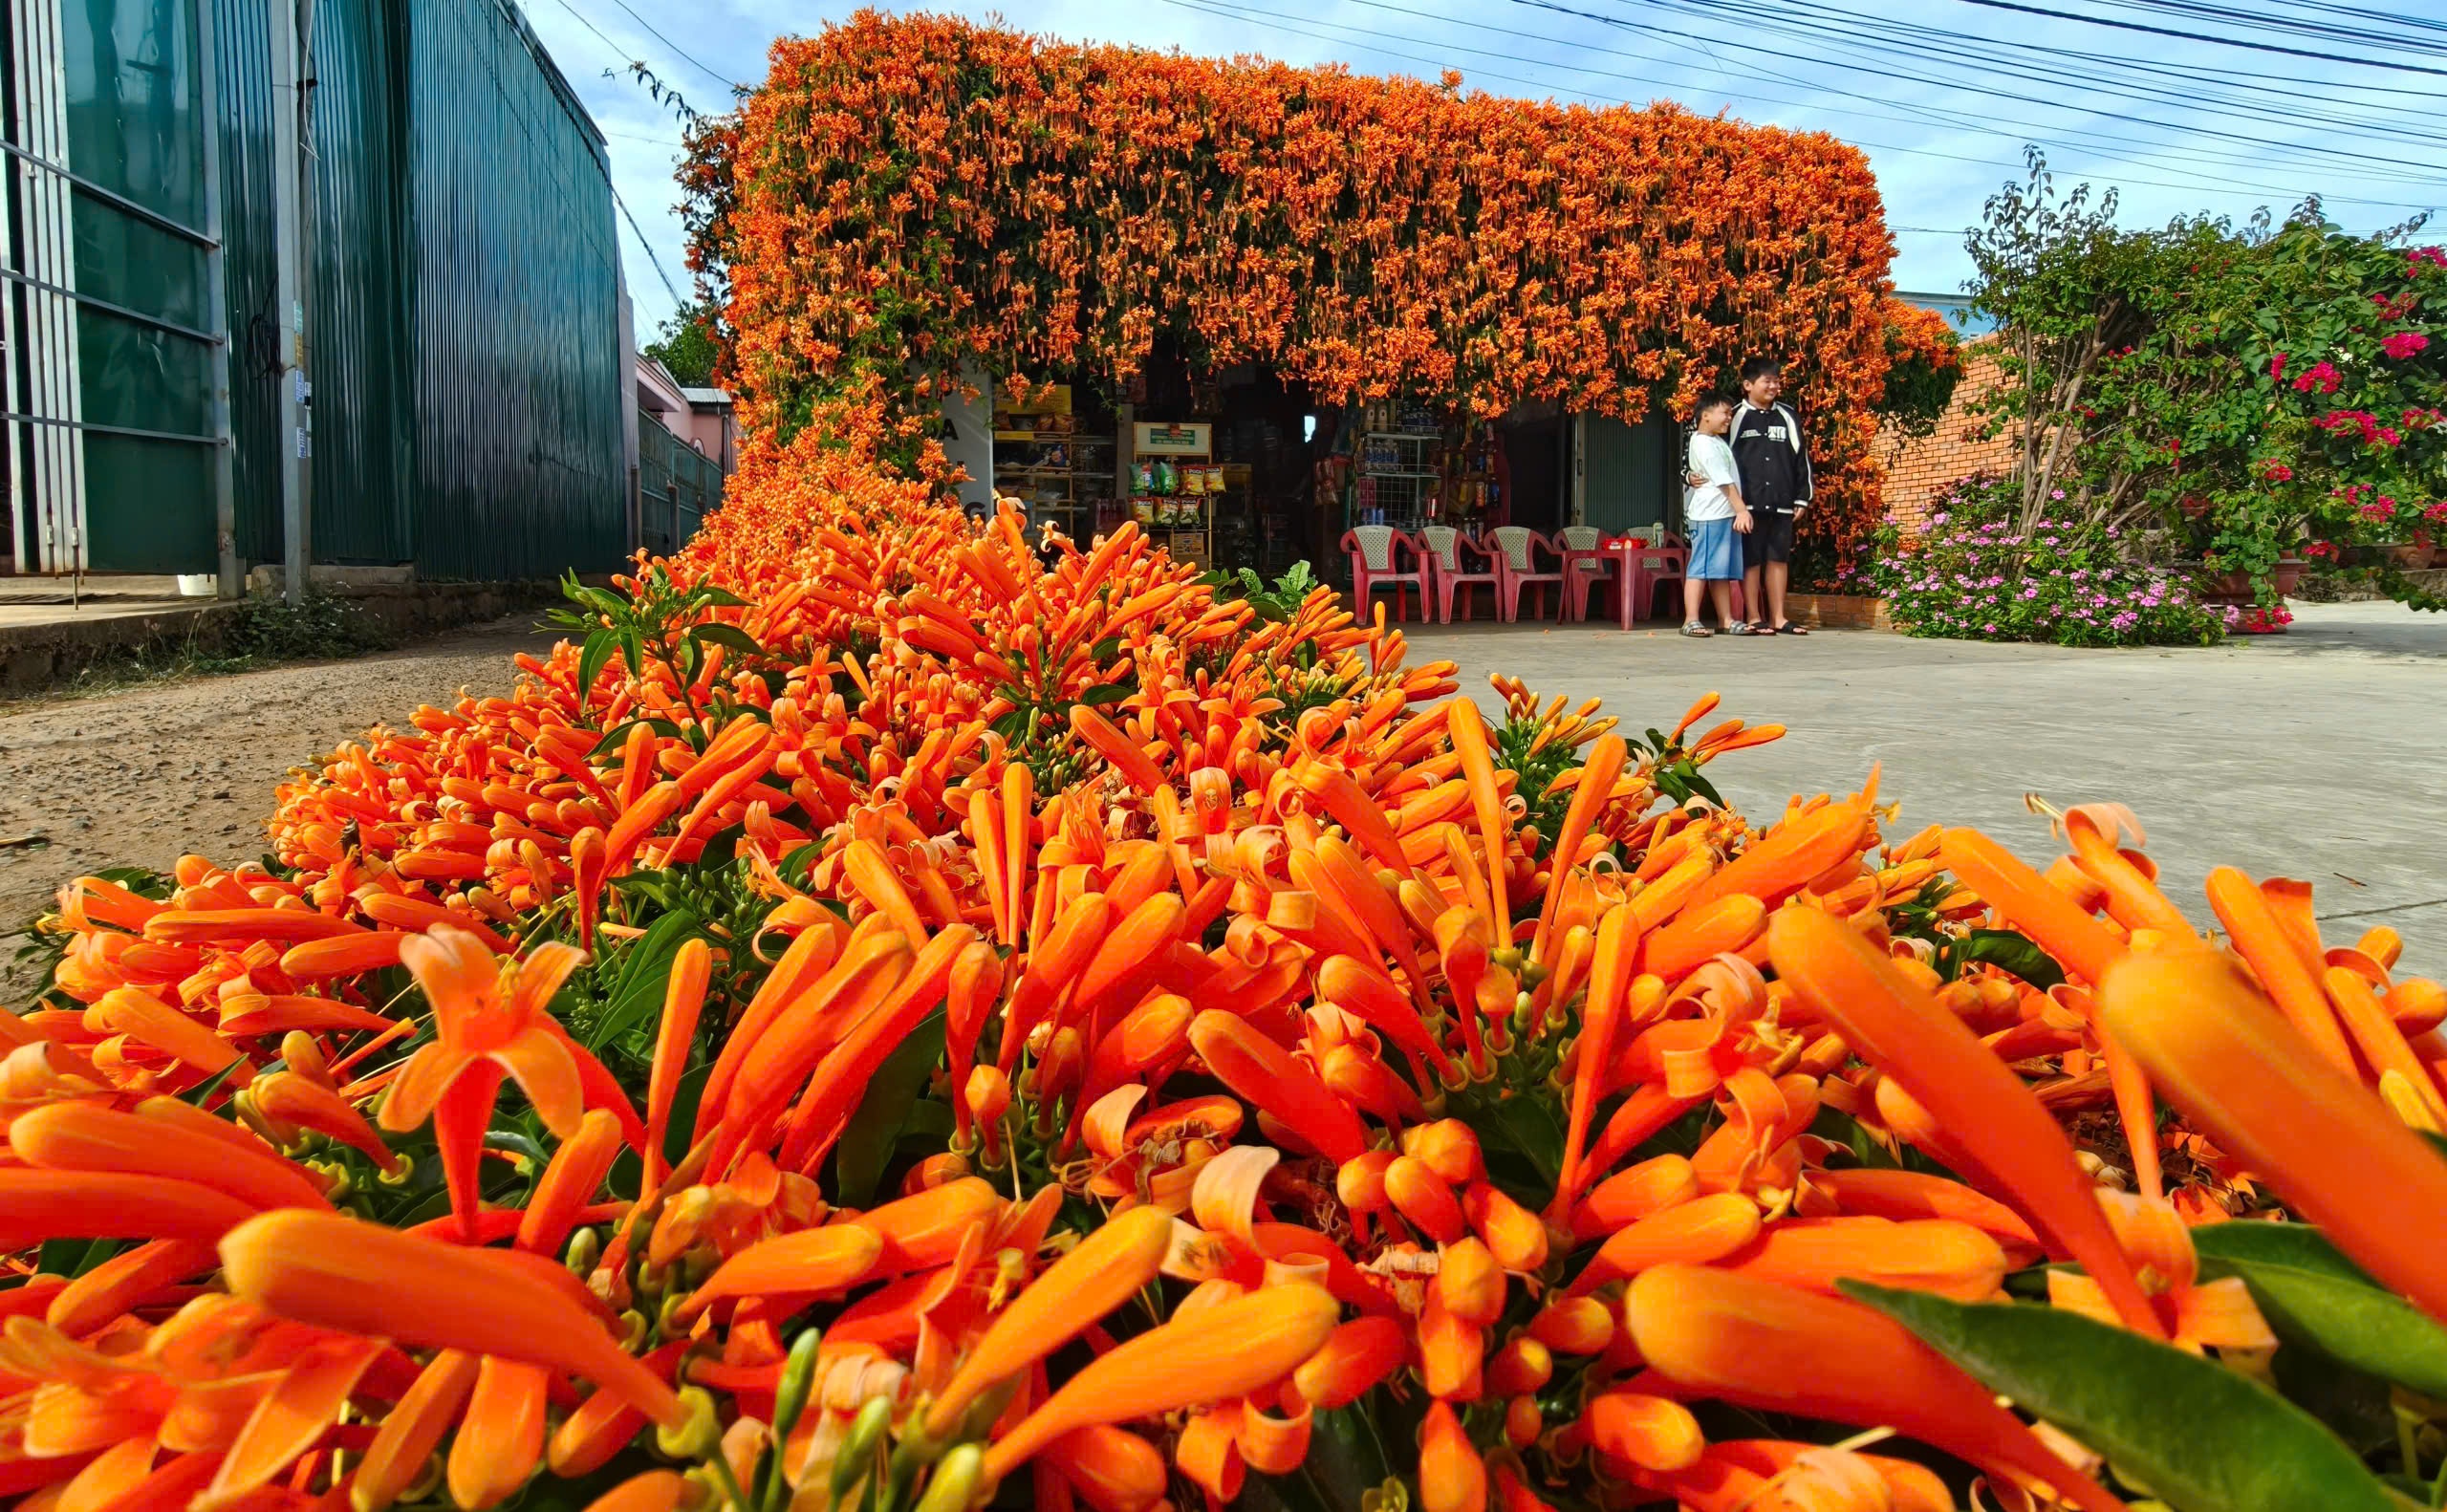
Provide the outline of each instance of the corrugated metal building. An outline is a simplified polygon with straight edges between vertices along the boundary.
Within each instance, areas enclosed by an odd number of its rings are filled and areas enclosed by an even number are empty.
[[[11,548],[17,572],[237,572],[285,557],[284,466],[302,428],[308,459],[299,479],[314,563],[411,566],[427,578],[509,579],[610,568],[633,541],[627,319],[604,141],[510,0],[8,0],[6,388]],[[303,316],[303,344],[286,340],[279,256],[283,156],[293,140],[299,165],[286,206],[299,224],[290,313]],[[284,367],[302,351],[305,388]],[[281,49],[303,65],[292,88]]]

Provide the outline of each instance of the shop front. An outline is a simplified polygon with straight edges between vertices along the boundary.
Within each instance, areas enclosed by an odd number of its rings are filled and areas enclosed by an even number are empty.
[[[1569,526],[1592,526],[1613,535],[1678,527],[1679,426],[1656,415],[1637,422],[1526,403],[1488,422],[1398,400],[1320,404],[1305,389],[1247,364],[1209,378],[1160,362],[1152,376],[1116,384],[1073,380],[994,394],[990,460],[974,452],[956,459],[1027,511],[1030,525],[1083,543],[1132,519],[1182,562],[1275,577],[1304,559],[1325,580],[1347,578],[1346,534],[1355,527],[1383,525],[1412,537],[1428,526],[1453,527],[1468,537],[1509,524],[1548,534]],[[974,483],[966,494],[981,507],[989,494]]]

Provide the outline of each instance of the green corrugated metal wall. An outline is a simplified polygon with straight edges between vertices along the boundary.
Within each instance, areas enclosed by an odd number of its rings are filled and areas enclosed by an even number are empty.
[[[226,289],[232,351],[230,365],[235,549],[243,562],[279,561],[283,557],[276,386],[278,351],[271,162],[273,123],[267,8],[241,0],[201,0],[213,6]]]
[[[613,566],[626,544],[622,410],[631,400],[619,330],[615,215],[601,142],[514,9],[503,0],[315,0],[310,15],[316,82],[308,121],[308,371],[314,386],[313,555],[321,564],[413,563],[425,577],[526,578]],[[191,57],[192,3],[213,8],[231,364],[237,551],[249,563],[282,557],[271,157],[273,112],[266,8],[261,0],[67,0],[93,38],[97,86],[122,75],[111,39],[189,29],[172,54]],[[205,572],[212,566],[209,470],[194,448],[97,436],[88,440],[87,513],[97,570]],[[206,429],[201,355],[172,351],[195,371],[166,371],[160,339],[134,340],[82,313],[88,418],[168,432]],[[148,118],[78,126],[79,163],[142,165],[170,148],[152,184],[105,182],[188,225],[202,224],[198,175],[176,166],[201,152],[193,117]],[[155,248],[115,223],[109,251],[79,234],[78,269],[146,291],[141,309],[202,326],[200,253],[173,242]]]
[[[628,358],[619,346],[615,217],[601,143],[533,55],[542,52],[514,11],[487,0],[416,0],[410,75],[416,119],[409,202],[415,226],[412,296],[418,426],[414,434],[418,565],[430,575],[534,576],[610,567],[625,546],[623,408],[628,402]]]
[[[152,437],[86,430],[82,447],[87,558],[98,569],[150,572],[208,570],[213,558],[210,445],[168,437],[209,437],[209,344],[81,302],[74,315],[81,421],[89,425],[158,433]],[[68,162],[94,183],[192,230],[206,221],[199,123],[202,97],[194,13],[185,0],[67,0],[58,8]],[[205,255],[201,248],[77,191],[68,206],[76,289],[81,294],[203,333],[211,323],[205,310]]]

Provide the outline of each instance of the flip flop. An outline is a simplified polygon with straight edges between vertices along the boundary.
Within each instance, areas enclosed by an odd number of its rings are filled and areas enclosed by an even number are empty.
[[[1807,636],[1810,633],[1808,629],[1790,621],[1787,621],[1769,633],[1789,636]]]

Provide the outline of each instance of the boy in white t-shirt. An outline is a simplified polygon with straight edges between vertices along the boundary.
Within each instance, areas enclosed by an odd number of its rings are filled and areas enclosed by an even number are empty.
[[[1743,577],[1743,551],[1737,537],[1752,530],[1753,520],[1742,495],[1734,454],[1726,439],[1735,407],[1730,396],[1715,395],[1700,401],[1688,445],[1686,480],[1687,484],[1683,513],[1690,546],[1684,586],[1686,613],[1681,634],[1705,638],[1715,634],[1700,621],[1702,593],[1712,597],[1719,623],[1736,636],[1756,634],[1751,624],[1731,613],[1731,586]]]

